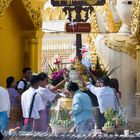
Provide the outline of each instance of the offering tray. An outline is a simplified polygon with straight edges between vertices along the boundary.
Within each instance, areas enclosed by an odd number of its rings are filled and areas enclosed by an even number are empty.
[[[127,127],[123,127],[113,128],[107,128],[103,127],[102,129],[105,133],[109,134],[113,134],[117,133],[118,134],[122,134],[126,128]]]

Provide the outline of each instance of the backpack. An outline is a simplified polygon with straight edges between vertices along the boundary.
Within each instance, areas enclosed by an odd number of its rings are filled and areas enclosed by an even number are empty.
[[[18,82],[17,80],[17,85],[16,89],[18,89],[18,85],[21,80],[24,84],[24,89],[22,90],[26,91],[29,87],[29,85],[28,85],[26,80],[22,79],[21,78]]]

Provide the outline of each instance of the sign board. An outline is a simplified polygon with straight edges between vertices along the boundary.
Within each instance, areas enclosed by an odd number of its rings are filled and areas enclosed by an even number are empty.
[[[89,6],[100,5],[104,5],[106,0],[51,0],[51,4],[54,6]]]
[[[75,23],[66,23],[65,27],[65,31],[68,33],[89,33],[91,30],[91,24],[90,23],[86,23],[85,21],[85,23],[79,22]]]

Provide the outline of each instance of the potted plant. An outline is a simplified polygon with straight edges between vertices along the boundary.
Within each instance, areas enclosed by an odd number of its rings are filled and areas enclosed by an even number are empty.
[[[124,117],[119,115],[112,110],[114,109],[109,108],[111,109],[107,109],[104,114],[104,116],[107,122],[105,124],[103,128],[103,132],[104,131],[108,133],[113,133],[117,132],[118,133],[122,133],[124,130],[126,126],[125,118]]]
[[[57,115],[53,118],[51,119],[50,123],[51,129],[52,127],[52,132],[56,134],[65,133],[69,132],[69,131],[74,125],[74,123],[71,119],[69,115],[69,111],[66,109],[60,109],[58,113],[58,115]]]

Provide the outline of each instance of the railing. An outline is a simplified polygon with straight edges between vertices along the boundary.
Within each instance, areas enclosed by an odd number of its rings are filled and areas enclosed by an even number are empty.
[[[72,133],[60,134],[59,135],[50,133],[34,132],[24,132],[20,131],[17,133],[15,133],[11,135],[10,136],[8,132],[5,132],[4,135],[4,140],[140,140],[140,136],[128,135],[130,136],[123,136],[125,135],[120,136],[110,135],[104,134],[96,136],[95,135],[94,133],[90,132],[89,134],[85,135],[76,134]]]

